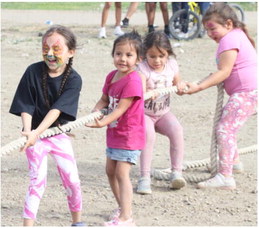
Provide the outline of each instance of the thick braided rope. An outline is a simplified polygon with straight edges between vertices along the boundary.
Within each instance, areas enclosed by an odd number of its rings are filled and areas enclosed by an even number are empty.
[[[87,123],[94,121],[95,118],[99,118],[100,117],[104,114],[104,110],[102,110],[98,112],[94,112],[84,117],[80,118],[79,118],[75,121],[73,121],[59,127],[56,127],[50,128],[43,132],[40,136],[41,139],[44,138],[63,133],[82,126],[86,124]],[[6,145],[1,148],[1,156],[9,153],[14,150],[21,148],[26,142],[26,137],[22,137]]]
[[[171,177],[171,170],[170,168],[168,169],[159,170],[155,169],[151,171],[151,176],[156,179],[158,180],[162,180],[169,181]],[[201,176],[202,175],[196,176],[185,173],[184,174],[184,179],[188,182],[195,183],[199,182],[208,178],[208,175],[205,174]]]
[[[159,180],[166,180],[166,181],[170,180],[171,172],[171,168],[166,168],[168,169],[155,169],[151,170],[151,176],[156,179]],[[183,166],[183,170],[185,171],[189,169],[192,169],[210,165],[210,158],[206,158],[206,159],[194,161],[189,162],[189,161],[184,162]],[[185,172],[183,175],[186,181],[195,183],[208,179],[208,175],[206,174],[197,176],[191,175]],[[255,152],[258,150],[257,145],[253,145],[248,147],[240,149],[239,151],[239,155],[242,155]]]
[[[69,124],[64,125],[59,128],[56,127],[48,129],[41,134],[40,137],[41,138],[49,137],[58,134],[65,132],[84,125],[87,123],[94,121],[95,118],[98,118],[105,113],[105,109],[101,111],[92,113],[84,117],[76,119],[78,120],[71,122],[67,123]],[[6,145],[1,148],[1,156],[9,153],[12,151],[22,147],[25,143],[26,141],[26,137],[22,137]],[[158,89],[151,92],[147,92],[144,97],[145,100],[151,98],[154,93],[158,93],[161,95],[163,95],[171,93],[176,93],[178,89],[174,86],[168,88],[162,89]],[[209,163],[209,159],[206,159],[198,161],[186,162],[184,165],[184,170],[191,168],[199,167],[207,165]],[[162,170],[153,170],[152,173],[153,177],[157,179],[169,180],[169,176]],[[190,182],[196,182],[206,179],[203,177],[198,177],[200,178],[190,176],[190,177],[185,175],[186,180]],[[244,148],[240,153],[241,154],[246,153],[253,152],[257,150],[257,145],[255,145],[248,148]]]
[[[71,122],[68,123],[58,128],[58,127],[49,128],[40,135],[40,138],[44,138],[63,133],[79,127],[83,126],[87,123],[94,121],[95,118],[99,118],[100,116],[104,114],[105,110],[100,111],[102,112],[95,112]],[[9,153],[14,150],[21,148],[26,142],[26,137],[22,137],[6,145],[1,148],[1,156]],[[175,93],[177,92],[177,88],[178,87],[174,86],[173,87],[169,87],[164,89],[159,89],[149,92],[145,93],[144,98],[146,100],[152,97],[152,96],[155,92],[161,94],[159,95],[163,95],[171,93]]]
[[[211,175],[214,176],[217,174],[218,168],[218,146],[217,141],[216,128],[218,123],[220,119],[222,114],[222,110],[224,97],[224,90],[223,83],[221,83],[217,85],[217,100],[215,113],[214,118],[212,133],[211,144],[210,152],[211,170]]]
[[[217,87],[218,94],[217,95],[217,100],[213,125],[211,142],[210,155],[210,160],[209,158],[197,161],[187,162],[186,161],[183,165],[183,170],[186,170],[190,168],[194,168],[211,165],[210,166],[211,174],[211,176],[215,176],[218,170],[218,150],[216,132],[216,127],[221,117],[224,97],[224,90],[223,83],[219,83]],[[170,180],[170,176],[171,170],[170,168],[166,169],[162,169],[162,170],[155,169],[151,171],[151,175],[156,179],[161,180]],[[195,182],[195,183],[208,179],[208,175],[199,176],[201,177],[192,176],[185,174],[184,175],[186,181],[191,182]],[[246,154],[248,153],[257,151],[257,145],[252,145],[252,146],[239,150],[239,154]]]

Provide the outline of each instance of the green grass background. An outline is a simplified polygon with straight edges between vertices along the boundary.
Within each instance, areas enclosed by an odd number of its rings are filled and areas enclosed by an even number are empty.
[[[81,10],[98,11],[102,10],[104,3],[105,2],[2,2],[1,4],[1,8],[4,9],[34,10]],[[235,2],[235,3],[240,5],[245,11],[256,11],[257,9],[257,2]],[[130,3],[131,2],[123,2],[122,7],[123,11],[126,11]],[[140,2],[139,7],[140,11],[145,9],[144,2]],[[114,7],[114,3],[112,7],[113,9]]]

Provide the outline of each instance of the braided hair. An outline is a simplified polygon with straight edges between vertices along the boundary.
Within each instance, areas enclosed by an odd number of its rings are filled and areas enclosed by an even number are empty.
[[[74,34],[73,34],[71,30],[64,26],[58,25],[54,25],[49,28],[43,36],[42,39],[42,43],[44,42],[46,38],[50,36],[54,33],[57,33],[63,36],[65,39],[66,44],[69,50],[75,50],[77,45],[76,38]],[[45,100],[46,105],[49,109],[50,107],[47,83],[48,71],[48,67],[45,62],[43,67],[42,84],[43,95]],[[73,57],[72,57],[68,59],[70,60],[69,61],[64,72],[64,74],[58,93],[58,97],[62,94],[64,87],[71,72],[72,68],[73,61]]]
[[[229,4],[222,2],[218,2],[214,3],[207,9],[205,14],[203,17],[202,22],[203,24],[213,18],[216,22],[222,25],[224,25],[225,24],[227,20],[231,20],[234,28],[239,28],[243,30],[243,31],[247,36],[253,47],[255,47],[255,43],[254,41],[248,33],[248,32],[247,28],[245,24],[239,20],[234,10],[229,5]]]

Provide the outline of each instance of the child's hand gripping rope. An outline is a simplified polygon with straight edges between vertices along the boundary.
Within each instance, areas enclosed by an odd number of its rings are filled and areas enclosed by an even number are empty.
[[[181,95],[185,94],[188,90],[189,86],[188,88],[188,82],[184,81],[180,81],[179,84],[178,82],[176,86],[177,88],[176,94]]]
[[[95,128],[102,128],[103,126],[100,120],[106,117],[104,116],[108,114],[108,110],[109,109],[105,108],[100,110],[96,109],[92,110],[92,112],[99,112],[99,110],[102,114],[101,116],[97,117],[94,118],[94,120],[95,122],[86,123],[85,125],[86,127]]]
[[[207,78],[212,74],[209,75],[209,76],[204,79],[200,81],[191,82],[185,81],[186,82],[181,81],[178,86],[178,83],[177,86],[177,92],[175,92],[179,95],[190,94],[188,95],[199,92],[201,89],[199,85]]]
[[[21,152],[25,152],[28,147],[33,146],[36,142],[38,140],[39,136],[35,130],[33,130],[29,132],[21,132],[21,134],[27,138],[26,144],[22,147],[20,149]]]

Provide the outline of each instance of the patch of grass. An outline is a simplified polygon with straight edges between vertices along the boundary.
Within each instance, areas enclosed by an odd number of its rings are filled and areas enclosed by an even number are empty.
[[[103,10],[104,2],[2,2],[1,4],[1,8],[4,9],[28,10],[86,10],[99,11]],[[123,11],[126,11],[130,3],[131,2],[124,2],[123,1],[122,6]],[[144,3],[140,3],[139,5],[139,9],[144,10]],[[116,8],[115,7],[113,3],[112,5],[112,9]]]
[[[232,2],[239,5],[240,5],[243,10],[246,11],[257,11],[257,2]]]
[[[3,9],[9,9],[28,10],[100,10],[100,8],[102,8],[104,3],[100,2],[2,2],[1,7]]]
[[[30,10],[78,10],[99,11],[103,10],[104,2],[2,2],[1,4],[1,8],[4,9]],[[243,8],[244,11],[257,11],[257,2],[253,1],[255,2],[232,2],[239,5]],[[122,2],[122,8],[123,12],[126,12],[130,2]],[[145,10],[145,2],[140,2],[139,6],[138,7],[139,10]],[[168,9],[171,15],[172,10],[171,3],[168,3]],[[113,3],[112,5],[112,9],[116,8],[115,7]],[[156,7],[159,8],[159,6]]]

